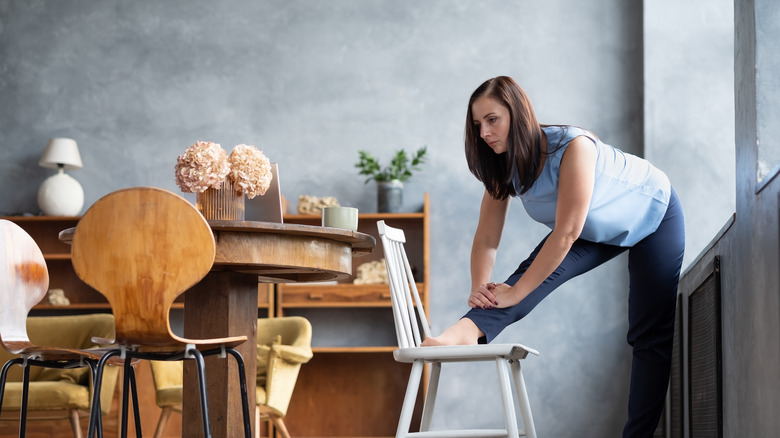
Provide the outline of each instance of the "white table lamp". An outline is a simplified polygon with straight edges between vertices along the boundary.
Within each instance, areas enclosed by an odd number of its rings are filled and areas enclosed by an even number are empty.
[[[68,138],[52,138],[48,143],[39,161],[40,166],[48,168],[58,169],[58,173],[51,176],[44,181],[39,189],[37,197],[38,204],[43,213],[50,216],[75,216],[80,213],[84,202],[84,193],[80,184],[72,177],[64,173],[65,169],[78,169],[83,168],[76,141]]]

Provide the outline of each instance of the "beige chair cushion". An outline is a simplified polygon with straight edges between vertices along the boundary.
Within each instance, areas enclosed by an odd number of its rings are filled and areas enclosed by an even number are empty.
[[[65,370],[32,366],[30,370],[30,395],[28,410],[45,410],[71,408],[88,409],[91,397],[91,385],[89,367],[84,367]],[[97,346],[90,341],[93,336],[112,338],[114,334],[114,320],[112,314],[91,314],[87,315],[40,317],[30,317],[26,320],[29,339],[36,345],[76,348],[91,348]],[[3,409],[14,410],[20,409],[22,384],[22,367],[14,366],[9,370],[3,404]],[[101,394],[101,407],[104,414],[109,412],[119,372],[117,367],[106,366]],[[0,347],[0,364],[16,357]]]
[[[89,409],[90,394],[89,387],[63,381],[36,381],[30,383],[28,410],[53,410],[67,408]],[[3,410],[19,410],[21,406],[22,382],[7,382],[3,402]]]
[[[64,370],[52,368],[47,368],[41,369],[37,376],[37,381],[52,381],[57,382],[57,381],[80,385],[87,385],[89,382],[89,369],[86,367],[77,368]]]
[[[27,322],[27,329],[30,342],[40,346],[50,346],[74,348],[89,348],[97,346],[90,341],[93,335],[111,339],[114,335],[114,320],[111,314],[89,314],[87,315],[40,317],[28,317]],[[87,384],[89,380],[89,371],[88,367],[65,370],[37,367],[30,367],[30,381],[64,381],[72,383]],[[22,381],[22,367],[13,367],[8,373],[8,381]],[[15,356],[0,348],[0,361],[4,363]]]

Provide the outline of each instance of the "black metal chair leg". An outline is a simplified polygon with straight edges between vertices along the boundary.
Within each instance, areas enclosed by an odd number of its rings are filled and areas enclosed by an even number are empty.
[[[136,433],[136,438],[142,438],[142,427],[140,418],[140,414],[138,396],[137,384],[135,372],[135,369],[131,364],[130,369],[130,376],[131,394],[133,405],[134,421]]]
[[[95,367],[93,387],[93,398],[91,406],[89,426],[87,436],[87,438],[93,438],[95,435],[95,430],[99,422],[102,429],[102,422],[100,408],[100,393],[102,385],[102,380],[103,370],[107,361],[112,357],[120,354],[120,350],[114,350],[108,352],[102,356]]]
[[[7,378],[7,374],[10,369],[12,365],[23,363],[23,359],[19,358],[13,358],[5,363],[0,374],[0,412],[2,412],[2,405],[4,397],[4,391]]]
[[[128,405],[129,400],[128,396],[130,385],[130,376],[132,372],[129,358],[125,358],[123,369],[123,385],[121,405],[121,410],[120,437],[125,438],[127,437],[127,427]]]
[[[97,398],[98,410],[99,414],[96,419],[97,430],[97,434],[98,438],[103,438],[102,413],[100,403],[101,405],[102,401],[100,397]],[[85,362],[89,366],[92,380],[93,384],[93,389],[95,380],[97,362],[93,359],[86,359]],[[90,422],[93,420],[90,418]]]
[[[251,438],[251,424],[250,422],[247,383],[246,379],[245,366],[242,355],[237,350],[233,349],[226,349],[226,352],[231,354],[236,361],[238,368],[241,398],[242,398],[242,404],[245,438]],[[259,423],[256,427],[260,427]]]
[[[22,399],[22,403],[20,411],[20,416],[19,437],[24,438],[26,435],[27,406],[29,397],[29,378],[30,368],[28,364],[24,364],[23,373],[23,384]]]
[[[185,352],[193,357],[196,362],[198,373],[198,378],[200,397],[202,422],[204,430],[204,437],[211,438],[209,419],[205,373],[205,363],[202,353],[193,347]]]

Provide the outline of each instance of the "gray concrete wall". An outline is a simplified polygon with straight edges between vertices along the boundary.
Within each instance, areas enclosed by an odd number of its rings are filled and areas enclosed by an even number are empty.
[[[734,28],[732,0],[696,0],[681,2],[670,0],[644,1],[644,120],[645,156],[666,172],[681,199],[686,218],[686,245],[684,268],[702,251],[735,210],[734,85]]]
[[[492,1],[331,1],[297,0],[212,2],[208,1],[0,1],[0,213],[36,212],[36,189],[50,172],[36,165],[48,137],[68,136],[78,140],[85,168],[70,173],[85,187],[87,205],[115,189],[148,184],[179,192],[172,175],[176,156],[198,139],[211,140],[229,148],[238,143],[257,144],[280,168],[284,195],[294,204],[300,194],[331,195],[366,212],[375,210],[375,187],[364,184],[353,167],[359,149],[370,149],[386,160],[396,148],[430,147],[430,164],[406,186],[407,209],[419,208],[423,191],[431,194],[431,317],[437,333],[466,311],[469,249],[482,189],[467,170],[461,148],[468,95],[484,79],[505,73],[514,77],[526,88],[543,123],[573,123],[594,130],[603,139],[629,152],[642,154],[643,128],[642,4],[617,0]],[[541,350],[543,356],[528,360],[525,371],[540,437],[618,436],[625,418],[631,352],[625,343],[627,283],[625,258],[619,258],[559,289],[523,321],[507,329],[497,341],[520,341]],[[465,367],[446,372],[437,425],[491,426],[499,421],[493,380],[480,378],[484,373]],[[512,209],[495,276],[499,281],[508,275],[547,231],[526,217],[518,203]],[[690,183],[680,179],[678,189]]]

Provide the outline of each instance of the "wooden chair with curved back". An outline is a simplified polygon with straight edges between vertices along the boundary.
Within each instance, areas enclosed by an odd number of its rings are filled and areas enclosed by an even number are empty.
[[[0,345],[15,357],[5,362],[0,375],[0,410],[8,386],[8,393],[21,397],[21,403],[10,399],[11,408],[20,410],[19,436],[25,436],[28,410],[66,410],[70,421],[74,436],[80,438],[82,434],[79,418],[79,410],[87,410],[92,399],[89,381],[78,369],[88,367],[94,372],[94,365],[100,357],[100,350],[87,350],[97,346],[88,342],[89,338],[95,335],[109,336],[113,331],[113,321],[110,315],[93,315],[35,318],[28,320],[29,311],[46,296],[49,284],[49,276],[45,260],[39,247],[29,234],[16,224],[7,220],[0,220]],[[117,374],[113,369],[106,381],[107,392],[96,391],[94,400],[99,402],[102,398],[104,408],[109,408]],[[55,342],[60,346],[40,346],[31,341],[28,332],[28,323],[32,328],[31,333],[37,335],[39,340],[44,339]],[[21,382],[9,381],[9,374],[14,364],[23,366]],[[31,377],[31,366],[50,369],[36,370]],[[60,417],[48,415],[46,419],[56,419]]]
[[[204,435],[210,437],[204,361],[202,356],[217,354],[224,357],[226,353],[234,357],[238,365],[246,438],[251,437],[250,420],[243,358],[234,348],[247,340],[246,336],[205,339],[189,339],[176,335],[170,327],[169,313],[175,299],[206,276],[214,262],[216,247],[212,231],[203,216],[183,197],[159,188],[139,187],[119,190],[105,196],[93,204],[79,221],[72,239],[72,261],[75,272],[84,281],[106,297],[114,313],[116,324],[116,338],[102,342],[114,346],[98,363],[96,374],[100,376],[104,362],[113,356],[153,360],[194,360],[197,365]],[[122,435],[126,435],[127,389],[122,404]],[[124,387],[129,390],[130,363],[126,361]],[[95,425],[90,423],[90,436]]]

